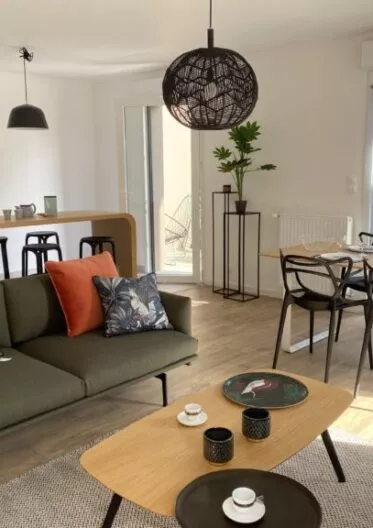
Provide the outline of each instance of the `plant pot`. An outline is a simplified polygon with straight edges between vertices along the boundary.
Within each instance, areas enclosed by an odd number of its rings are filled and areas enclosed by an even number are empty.
[[[245,200],[237,200],[239,201],[235,201],[235,205],[237,214],[244,214],[246,211],[247,205],[247,201]]]

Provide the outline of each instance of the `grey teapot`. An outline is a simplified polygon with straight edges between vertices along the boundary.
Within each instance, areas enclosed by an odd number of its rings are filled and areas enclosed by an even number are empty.
[[[22,204],[19,206],[15,206],[16,209],[21,209],[23,213],[23,217],[25,218],[32,217],[34,216],[36,211],[36,207],[34,203],[30,203],[32,204]]]

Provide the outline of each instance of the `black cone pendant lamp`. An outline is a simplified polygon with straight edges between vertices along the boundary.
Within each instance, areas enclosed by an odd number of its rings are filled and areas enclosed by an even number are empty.
[[[164,77],[162,86],[164,103],[174,118],[182,124],[192,129],[201,130],[217,130],[228,129],[239,124],[249,117],[255,106],[258,98],[258,83],[253,69],[241,55],[234,51],[214,46],[214,31],[212,27],[212,0],[210,0],[210,26],[208,30],[208,47],[195,49],[185,53],[175,59],[168,68]]]
[[[23,60],[24,78],[25,100],[25,104],[13,108],[9,116],[7,128],[34,129],[48,129],[48,125],[43,111],[38,107],[28,104],[27,80],[26,71],[26,61],[31,62],[33,58],[33,54],[28,52],[27,48],[22,48],[19,50],[20,56]]]

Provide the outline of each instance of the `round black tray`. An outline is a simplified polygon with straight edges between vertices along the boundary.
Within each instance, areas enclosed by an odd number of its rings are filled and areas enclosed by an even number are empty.
[[[258,522],[248,526],[259,528],[317,528],[321,526],[322,515],[320,505],[309,490],[294,480],[275,473],[257,470],[245,469],[235,469],[213,472],[202,476],[194,480],[181,491],[176,501],[176,517],[182,528],[231,528],[240,526],[227,518],[222,509],[222,504],[225,499],[230,496],[234,488],[242,486],[250,487],[259,495],[263,495],[266,512],[263,518]]]
[[[291,407],[299,404],[306,400],[308,396],[308,389],[301,381],[279,373],[269,372],[249,372],[236,375],[226,380],[223,384],[223,392],[226,397],[232,401],[241,405],[255,407],[263,407],[269,409],[274,409]],[[265,385],[253,389],[253,392],[242,394],[242,392],[250,383],[259,380],[265,380]]]

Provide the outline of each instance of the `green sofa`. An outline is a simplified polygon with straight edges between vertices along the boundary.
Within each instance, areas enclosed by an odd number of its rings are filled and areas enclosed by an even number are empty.
[[[188,298],[165,292],[161,293],[162,301],[174,330],[154,331],[108,338],[104,337],[101,329],[75,337],[67,337],[64,316],[48,274],[0,282],[0,351],[13,360],[0,363],[0,430],[6,428],[47,412],[97,394],[116,386],[155,376],[161,378],[163,391],[163,404],[167,405],[167,386],[166,371],[178,366],[190,363],[197,355],[197,342],[191,335],[191,302]]]

